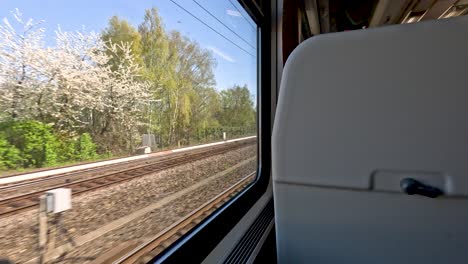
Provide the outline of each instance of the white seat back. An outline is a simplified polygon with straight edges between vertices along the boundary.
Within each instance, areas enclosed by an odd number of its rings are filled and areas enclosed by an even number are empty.
[[[273,136],[273,174],[278,255],[280,263],[466,263],[468,259],[468,17],[449,19],[322,35],[310,39],[301,44],[290,56],[284,68]],[[405,178],[410,178],[443,191],[444,195],[435,199],[422,196],[404,194],[399,183]]]

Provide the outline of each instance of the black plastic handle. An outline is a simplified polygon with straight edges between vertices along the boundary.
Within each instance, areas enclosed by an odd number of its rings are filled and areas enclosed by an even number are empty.
[[[435,198],[439,196],[443,195],[443,191],[436,187],[431,186],[423,183],[417,180],[410,178],[405,178],[400,181],[400,185],[403,191],[404,192],[410,195],[412,195],[416,194],[432,198]]]

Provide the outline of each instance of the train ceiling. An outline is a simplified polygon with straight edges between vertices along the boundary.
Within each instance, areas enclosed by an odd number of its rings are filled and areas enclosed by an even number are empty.
[[[331,32],[335,32],[359,29],[393,24],[410,23],[434,19],[439,19],[464,15],[468,13],[468,0],[304,0],[302,6],[300,6],[300,30],[304,39],[314,35]],[[287,2],[292,0],[283,0]]]

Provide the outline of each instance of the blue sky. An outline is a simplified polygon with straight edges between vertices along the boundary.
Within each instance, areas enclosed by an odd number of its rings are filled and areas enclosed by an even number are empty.
[[[51,43],[58,25],[65,31],[79,30],[84,27],[86,31],[92,31],[99,32],[107,26],[108,19],[114,15],[127,19],[130,23],[136,27],[142,22],[145,8],[157,7],[167,31],[178,30],[184,35],[196,41],[203,47],[212,51],[217,61],[217,66],[214,70],[218,90],[226,89],[236,84],[242,85],[247,84],[252,94],[256,99],[257,76],[256,71],[256,51],[244,41],[245,40],[256,48],[256,30],[253,26],[254,24],[236,0],[231,0],[242,13],[242,16],[229,0],[195,0],[199,3],[244,39],[240,38],[231,32],[202,9],[192,0],[173,0],[219,32],[255,56],[250,55],[223,38],[168,0],[56,0],[0,0],[0,19],[6,17],[11,21],[10,11],[18,8],[25,19],[44,20],[43,26],[46,30],[47,43]]]

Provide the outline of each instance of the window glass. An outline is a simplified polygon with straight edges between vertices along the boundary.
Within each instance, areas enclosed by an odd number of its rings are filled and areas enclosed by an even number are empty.
[[[5,0],[0,2],[0,234],[0,257],[19,263],[43,261],[61,263],[113,262],[119,259],[134,262],[149,260],[191,229],[255,179],[257,165],[257,26],[236,0],[91,1],[35,0]]]

